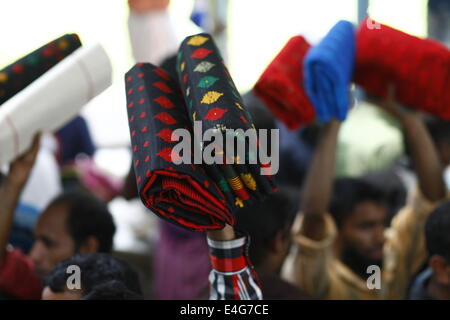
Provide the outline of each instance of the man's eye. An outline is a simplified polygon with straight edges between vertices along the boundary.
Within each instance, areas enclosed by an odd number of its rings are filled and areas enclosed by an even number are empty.
[[[54,247],[53,246],[54,244],[51,240],[47,239],[41,239],[44,245],[48,248]]]
[[[365,224],[361,224],[360,227],[362,229],[369,229],[373,227],[373,224],[371,223],[363,223]]]

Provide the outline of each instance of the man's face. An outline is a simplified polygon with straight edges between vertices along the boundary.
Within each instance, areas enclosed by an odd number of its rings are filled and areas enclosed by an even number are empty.
[[[383,247],[385,239],[384,234],[387,215],[386,209],[380,204],[368,200],[357,205],[351,215],[345,219],[341,227],[339,238],[342,242],[343,252],[353,256],[348,259],[360,262],[368,265],[359,267],[364,268],[371,264],[381,265],[383,254]]]
[[[55,205],[46,209],[40,216],[35,229],[35,241],[31,250],[30,255],[31,259],[36,263],[36,270],[39,277],[44,278],[56,265],[58,263],[74,255],[75,253],[75,245],[71,236],[67,231],[66,225],[67,213],[67,208],[63,205]]]

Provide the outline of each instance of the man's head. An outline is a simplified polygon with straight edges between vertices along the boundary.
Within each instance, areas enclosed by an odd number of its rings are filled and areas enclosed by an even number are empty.
[[[125,262],[121,260],[104,253],[79,254],[66,260],[57,265],[44,281],[44,289],[42,295],[42,300],[117,300],[142,299],[142,293],[137,273]],[[76,284],[76,281],[69,277],[75,277],[75,271],[69,268],[75,266],[79,269],[79,288],[72,288],[68,286],[68,282],[71,286]]]
[[[447,287],[450,293],[450,200],[441,205],[431,213],[426,222],[425,231],[426,244],[430,258],[429,261],[429,265],[432,269],[434,279],[443,287]]]
[[[387,216],[387,211],[384,204],[384,197],[382,192],[367,182],[357,179],[346,178],[337,180],[334,185],[334,190],[330,206],[330,211],[338,227],[339,232],[337,242],[338,248],[341,254],[342,261],[352,268],[355,272],[364,274],[368,265],[381,265],[382,261],[382,252],[385,239],[384,233]]]
[[[268,196],[265,200],[250,207],[241,209],[237,215],[235,229],[241,231],[248,233],[250,237],[250,245],[249,252],[250,260],[259,271],[268,273],[279,272],[283,262],[288,252],[290,241],[290,231],[296,214],[298,210],[298,202],[293,191],[285,188],[280,188],[277,192]]]
[[[30,256],[36,264],[36,269],[39,276],[43,277],[47,274],[54,268],[56,264],[72,256],[77,253],[110,252],[112,248],[115,226],[112,217],[105,204],[91,195],[79,192],[70,192],[62,195],[56,198],[39,217],[35,230],[35,241],[30,252]]]

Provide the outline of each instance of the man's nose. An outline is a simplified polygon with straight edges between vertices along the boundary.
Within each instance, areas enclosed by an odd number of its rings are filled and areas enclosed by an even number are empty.
[[[376,235],[376,240],[377,244],[384,244],[385,240],[385,227],[383,226],[381,226],[377,228]]]
[[[42,242],[38,240],[34,243],[29,255],[31,259],[35,262],[36,265],[41,265],[44,257],[45,255],[45,247],[42,243]]]

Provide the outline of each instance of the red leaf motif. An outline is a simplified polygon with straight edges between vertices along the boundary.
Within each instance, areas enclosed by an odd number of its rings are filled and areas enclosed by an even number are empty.
[[[149,155],[147,155],[144,161],[144,162],[148,162],[150,158]]]
[[[204,181],[204,184],[207,189],[209,186],[209,182],[208,181]]]
[[[149,142],[147,141],[145,141],[143,145],[144,149],[145,148],[149,146]]]
[[[174,213],[175,211],[173,207],[169,207],[168,210],[170,213]]]
[[[143,91],[144,89],[144,85],[141,85],[138,89],[139,91]]]
[[[139,160],[136,160],[135,163],[136,168],[139,164]]]
[[[192,53],[191,58],[195,58],[200,59],[204,58],[210,54],[213,51],[208,49],[202,48],[198,48],[200,49],[197,49]]]
[[[142,112],[140,115],[140,118],[144,118],[146,116],[146,112]]]
[[[134,102],[130,102],[128,105],[129,108],[132,108],[134,104]]]
[[[141,177],[138,177],[137,182],[140,183],[141,181]]]
[[[210,109],[205,117],[205,119],[210,120],[217,120],[222,118],[224,114],[229,110],[225,109],[217,108],[213,108],[211,109]]]
[[[154,83],[153,84],[153,85],[162,91],[166,93],[173,93],[173,90],[165,83],[161,81],[159,81]]]
[[[146,126],[142,128],[141,131],[143,133],[147,132],[147,128],[148,130],[147,126]]]
[[[168,142],[172,142],[171,136],[172,134],[172,130],[168,128],[164,128],[156,135],[164,140],[164,141]]]
[[[165,124],[170,125],[177,123],[177,122],[172,116],[165,112],[161,112],[153,117],[159,120]]]
[[[241,121],[245,124],[247,123],[247,121],[244,116],[240,116]]]
[[[142,97],[139,101],[139,104],[143,104],[145,101],[144,97],[143,99]]]
[[[134,129],[131,134],[132,137],[134,137],[136,133],[136,132]]]
[[[143,78],[144,77],[144,73],[139,73],[138,76],[139,78]]]
[[[163,159],[168,162],[172,162],[172,156],[171,158],[172,148],[168,147],[161,150],[157,155]],[[175,157],[178,158],[178,157],[179,156]]]
[[[131,116],[129,121],[131,122],[135,120],[135,118],[133,114],[132,116]]]
[[[160,96],[160,97],[154,99],[154,101],[161,105],[163,107],[167,109],[171,109],[175,107],[171,100],[164,96]]]
[[[183,83],[186,83],[187,81],[187,75],[186,73],[183,77]]]
[[[129,89],[128,91],[128,95],[131,95],[133,93],[133,89]]]
[[[130,82],[132,80],[132,76],[128,76],[126,80],[128,82]]]
[[[146,173],[146,177],[150,177],[151,174],[149,170],[147,170]]]
[[[152,71],[159,75],[162,78],[166,80],[171,80],[170,76],[163,70],[159,68],[155,68],[157,69],[153,69]]]
[[[136,152],[137,152],[137,145],[134,145],[133,151]]]

